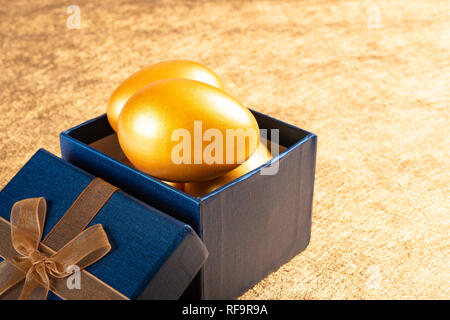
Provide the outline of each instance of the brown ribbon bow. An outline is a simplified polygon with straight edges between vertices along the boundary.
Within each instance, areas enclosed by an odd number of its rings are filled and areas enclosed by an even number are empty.
[[[25,273],[25,281],[19,299],[46,299],[53,278],[64,278],[70,276],[69,268],[75,266],[81,270],[97,261],[107,254],[111,248],[106,234],[101,225],[97,224],[90,227],[81,232],[57,251],[52,250],[41,242],[46,215],[46,201],[43,197],[27,199],[15,203],[11,211],[11,243],[18,256],[6,258],[7,264],[11,264],[19,271],[12,274],[0,272],[0,296],[13,287],[22,280]],[[5,274],[9,279],[4,279]]]

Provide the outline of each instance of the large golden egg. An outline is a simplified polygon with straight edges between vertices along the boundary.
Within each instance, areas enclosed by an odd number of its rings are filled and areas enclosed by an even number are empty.
[[[118,86],[110,98],[107,109],[107,118],[113,130],[117,132],[117,124],[120,113],[124,105],[129,98],[140,89],[152,82],[164,79],[174,78],[178,78],[196,80],[211,85],[220,89],[224,90],[225,88],[222,82],[215,73],[204,65],[192,61],[182,60],[171,60],[158,63],[150,66],[132,75]]]
[[[214,178],[240,165],[252,155],[259,143],[259,130],[257,122],[249,110],[225,92],[212,86],[197,81],[184,79],[167,79],[154,82],[141,89],[127,101],[120,115],[118,125],[118,136],[121,147],[127,157],[135,167],[162,180],[183,182],[188,181],[202,181]]]
[[[260,142],[257,149],[253,155],[245,162],[243,164],[219,177],[208,181],[185,183],[184,187],[184,191],[189,194],[198,197],[203,196],[234,180],[255,169],[269,161],[272,157],[271,153],[264,144]]]

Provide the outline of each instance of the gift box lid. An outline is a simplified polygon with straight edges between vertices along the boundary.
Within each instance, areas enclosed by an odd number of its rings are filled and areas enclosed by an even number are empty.
[[[130,299],[177,299],[187,287],[206,260],[208,253],[205,246],[190,226],[181,222],[134,198],[121,190],[116,190],[95,216],[87,227],[98,224],[103,226],[111,246],[109,253],[97,262],[89,266],[85,270]],[[39,149],[33,156],[0,192],[0,216],[9,222],[12,205],[18,201],[28,198],[45,197],[47,204],[47,214],[43,234],[43,239],[58,222],[82,192],[95,177],[43,149]],[[52,292],[47,299],[59,299]]]

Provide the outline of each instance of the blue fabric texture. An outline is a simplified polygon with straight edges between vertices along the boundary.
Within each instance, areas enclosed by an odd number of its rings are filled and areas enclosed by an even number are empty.
[[[111,251],[101,260],[90,266],[86,270],[130,298],[135,300],[181,242],[191,230],[189,226],[176,220],[141,202],[119,190],[108,201],[92,221],[90,225],[97,224],[103,225],[112,246]],[[47,215],[44,233],[44,237],[60,219],[79,195],[94,177],[78,168],[41,149],[26,164],[0,193],[0,216],[9,221],[11,208],[15,202],[27,198],[44,196],[47,202]],[[59,299],[54,294],[50,294],[48,299]]]

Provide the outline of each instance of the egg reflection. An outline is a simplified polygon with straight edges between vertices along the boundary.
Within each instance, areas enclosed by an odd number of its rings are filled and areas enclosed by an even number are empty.
[[[161,180],[159,180],[173,187],[182,191],[184,191],[184,183],[178,182],[172,182]],[[125,158],[121,160],[123,161],[122,162],[134,169],[139,170],[135,167],[134,167],[132,163],[126,158]]]

